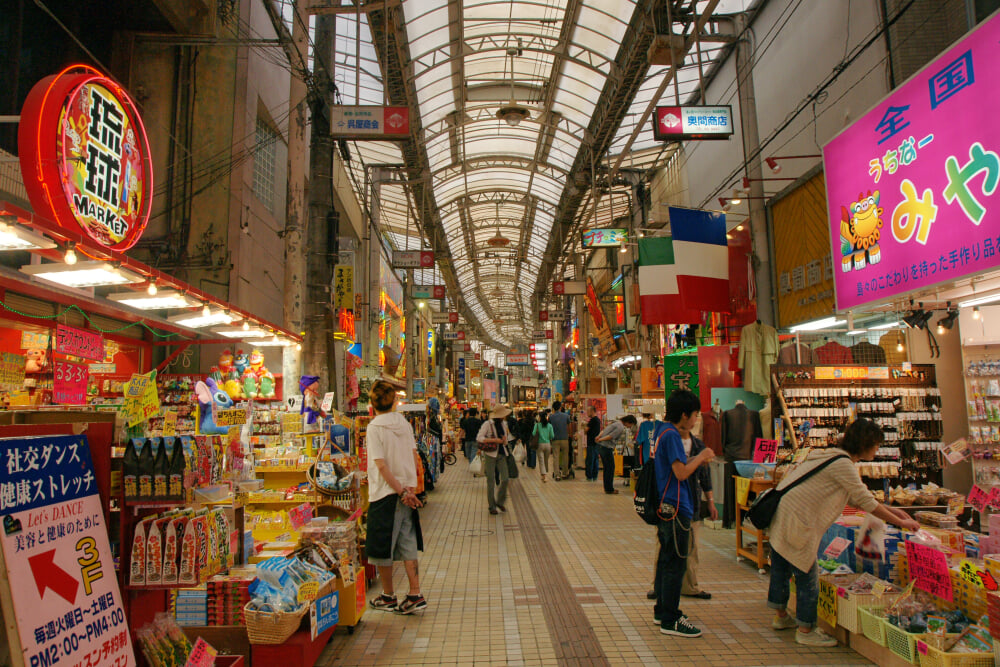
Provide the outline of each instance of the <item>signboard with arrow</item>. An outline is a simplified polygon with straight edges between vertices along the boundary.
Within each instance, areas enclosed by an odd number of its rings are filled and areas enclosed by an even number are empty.
[[[107,530],[86,436],[44,436],[28,438],[0,439],[0,462],[6,474],[0,477],[0,516],[4,525],[0,541],[0,597],[15,665],[79,665],[96,659],[93,664],[133,667],[136,662],[112,559]]]

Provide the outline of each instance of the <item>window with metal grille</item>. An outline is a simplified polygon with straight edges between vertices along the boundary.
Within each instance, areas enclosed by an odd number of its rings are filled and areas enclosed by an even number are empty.
[[[274,209],[274,184],[278,134],[259,116],[256,123],[256,142],[254,158],[253,191],[260,201],[273,213]]]

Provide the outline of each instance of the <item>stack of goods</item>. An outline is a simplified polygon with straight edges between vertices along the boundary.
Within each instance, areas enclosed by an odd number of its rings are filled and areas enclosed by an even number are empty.
[[[332,572],[338,572],[341,579],[347,584],[354,583],[354,573],[360,562],[358,546],[357,524],[353,521],[345,522],[326,522],[321,517],[313,520],[300,530],[300,549],[312,554],[313,562],[318,558],[327,563],[328,569]]]
[[[225,511],[221,509],[210,510],[204,509],[180,508],[163,514],[146,517],[136,525],[132,543],[129,585],[135,586],[195,585],[206,581],[212,575],[233,566],[234,556],[230,548],[232,529]]]
[[[257,564],[256,568],[257,578],[248,588],[252,599],[246,606],[246,610],[292,612],[300,609],[303,603],[314,599],[319,589],[332,580],[333,575],[325,568],[298,558],[273,557]]]
[[[181,626],[204,626],[209,624],[207,591],[203,588],[183,589],[178,591],[173,599],[174,615],[177,624]]]
[[[253,580],[253,576],[245,576],[233,575],[231,576],[217,576],[210,579],[207,586],[208,598],[208,619],[210,625],[244,625],[245,621],[243,609],[251,599],[250,586]]]
[[[154,621],[140,628],[136,633],[138,643],[149,665],[153,667],[182,667],[187,664],[187,659],[192,649],[191,643],[168,613],[160,613],[155,616]]]
[[[955,653],[992,652],[992,639],[986,627],[975,623],[959,610],[942,609],[932,596],[918,592],[901,598],[887,610],[886,621],[905,632],[913,634],[945,635],[962,634],[961,638],[948,652]],[[989,622],[984,618],[983,623]]]

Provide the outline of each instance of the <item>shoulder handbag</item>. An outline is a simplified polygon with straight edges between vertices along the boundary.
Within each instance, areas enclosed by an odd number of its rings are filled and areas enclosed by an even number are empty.
[[[760,530],[767,529],[770,525],[783,495],[839,459],[850,458],[846,455],[840,455],[831,458],[814,468],[800,477],[783,489],[772,488],[764,491],[756,497],[747,512],[747,517],[753,526]]]
[[[487,452],[492,452],[497,451],[499,447],[499,443],[495,443],[477,442],[477,445],[480,450]],[[490,436],[494,438],[501,437],[497,435],[495,426],[492,420],[488,422],[490,425],[490,429],[494,435]]]

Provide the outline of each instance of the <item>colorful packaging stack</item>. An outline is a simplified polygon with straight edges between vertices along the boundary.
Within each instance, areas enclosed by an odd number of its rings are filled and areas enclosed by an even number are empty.
[[[177,624],[181,626],[203,626],[208,625],[208,592],[203,588],[196,589],[181,589],[177,591],[173,601],[174,607],[174,614]]]
[[[208,597],[208,617],[210,625],[246,625],[242,609],[251,598],[249,589],[254,577],[232,576],[216,576],[209,580],[207,585]]]

